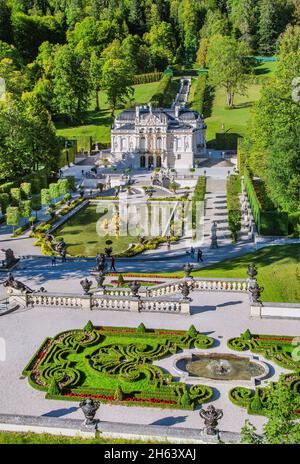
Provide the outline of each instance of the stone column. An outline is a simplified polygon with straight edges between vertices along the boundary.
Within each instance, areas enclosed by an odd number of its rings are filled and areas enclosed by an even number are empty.
[[[130,312],[139,312],[140,306],[140,301],[137,297],[136,299],[131,299],[130,304]]]

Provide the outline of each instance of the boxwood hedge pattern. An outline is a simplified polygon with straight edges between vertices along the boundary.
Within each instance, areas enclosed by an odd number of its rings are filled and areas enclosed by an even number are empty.
[[[295,412],[298,418],[300,413],[300,358],[295,352],[299,350],[295,337],[271,335],[254,335],[247,329],[240,337],[229,339],[227,343],[229,348],[238,351],[245,351],[250,350],[251,352],[260,354],[266,358],[272,360],[282,367],[295,371],[285,375],[285,381],[294,392],[299,395],[299,408]],[[229,398],[235,405],[247,408],[248,414],[255,414],[266,415],[266,410],[265,406],[267,398],[275,383],[271,382],[269,386],[265,388],[259,387],[254,390],[242,387],[234,387],[229,392]]]
[[[174,382],[172,375],[164,373],[161,368],[154,365],[153,361],[159,360],[176,353],[180,349],[188,349],[193,347],[203,349],[213,347],[214,339],[198,333],[193,336],[186,331],[152,330],[148,329],[142,332],[134,328],[104,327],[95,327],[88,325],[82,330],[72,330],[61,333],[53,338],[47,338],[25,368],[23,372],[28,378],[30,385],[39,390],[46,391],[46,398],[77,401],[84,397],[96,398],[103,402],[111,402],[116,404],[150,406],[187,409],[192,409],[199,404],[209,401],[212,397],[214,391],[209,386],[199,385],[188,386],[184,383]]]

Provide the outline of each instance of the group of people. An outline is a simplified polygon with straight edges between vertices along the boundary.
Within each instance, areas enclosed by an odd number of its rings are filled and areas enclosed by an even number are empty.
[[[203,253],[201,249],[199,247],[197,250],[197,254],[194,247],[191,247],[190,251],[190,255],[192,259],[194,259],[196,258],[198,262],[203,262]]]
[[[96,257],[96,261],[98,269],[104,271],[107,267],[106,257],[105,254],[101,253],[97,253]],[[108,258],[109,258],[110,264],[110,271],[118,272],[117,271],[115,265],[116,261],[115,257],[110,255]]]

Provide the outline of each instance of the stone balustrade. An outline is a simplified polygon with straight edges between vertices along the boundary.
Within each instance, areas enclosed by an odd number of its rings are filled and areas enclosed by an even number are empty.
[[[206,291],[247,292],[249,287],[248,281],[243,279],[226,279],[194,278],[189,280],[194,283],[194,291]],[[141,287],[139,293],[144,294],[148,297],[159,297],[161,296],[180,293],[180,285],[185,279],[178,279],[149,287]],[[104,295],[117,296],[130,296],[132,291],[128,288],[106,287],[104,291]]]
[[[152,297],[142,297],[138,298],[130,296],[114,295],[116,296],[94,294],[90,296],[88,295],[81,295],[67,294],[59,295],[51,293],[28,293],[14,292],[11,296],[20,303],[28,307],[60,307],[66,309],[71,308],[75,309],[90,310],[120,311],[141,312],[160,312],[180,314],[190,314],[190,304],[189,300],[177,297],[161,298],[157,299]]]

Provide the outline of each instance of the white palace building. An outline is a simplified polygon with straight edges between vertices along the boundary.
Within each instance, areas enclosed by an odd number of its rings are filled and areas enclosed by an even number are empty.
[[[196,112],[176,103],[171,109],[152,108],[151,106],[144,106],[126,110],[116,117],[111,132],[111,153],[113,162],[118,162],[122,160],[129,166],[135,169],[160,167],[180,169],[186,169],[194,167],[194,160],[197,155],[205,155],[206,149],[206,125],[202,117]]]

